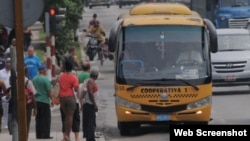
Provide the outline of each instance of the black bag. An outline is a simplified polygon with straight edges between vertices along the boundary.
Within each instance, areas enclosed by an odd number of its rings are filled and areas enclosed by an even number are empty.
[[[74,68],[75,65],[73,56],[69,55],[68,56],[64,56],[62,63],[62,68],[64,72],[65,70],[65,66],[68,65],[73,65],[72,69],[73,68]]]

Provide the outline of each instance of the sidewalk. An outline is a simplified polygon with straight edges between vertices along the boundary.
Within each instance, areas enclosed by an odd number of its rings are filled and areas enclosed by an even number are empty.
[[[53,139],[36,139],[36,137],[35,133],[34,128],[31,128],[31,130],[29,134],[29,138],[28,141],[61,141],[63,137],[61,131],[57,131],[55,130],[51,131],[51,137],[53,137]],[[9,134],[7,129],[3,129],[2,127],[2,131],[0,134],[0,141],[12,141],[12,136],[10,135]],[[79,42],[82,48],[83,48],[85,47],[88,39],[84,37],[84,36],[82,33],[80,37],[79,35]],[[32,41],[34,45],[35,44],[39,42],[40,44],[40,42],[38,39],[39,33],[37,29],[38,28],[34,29],[33,39],[35,39]],[[96,141],[105,141],[104,135],[100,132],[96,132],[96,136],[99,138],[96,137]],[[82,61],[85,61],[89,59],[83,50],[83,49],[81,50],[82,56]],[[56,107],[51,109],[52,111],[52,119],[53,117],[53,116],[57,116],[59,114],[54,111],[58,111],[58,107]],[[98,66],[97,66],[95,61],[91,61],[90,64],[95,66],[92,67],[98,70],[99,70]],[[75,141],[73,133],[71,131],[71,141]],[[86,141],[84,140],[86,139],[82,138],[82,134],[80,131],[80,140],[82,141]],[[102,74],[99,74],[99,78],[97,79],[101,79],[103,78]],[[33,121],[30,122],[34,123]],[[32,120],[34,120],[33,117]],[[79,72],[81,72],[80,70]],[[54,114],[56,115],[53,115]],[[52,125],[53,127],[53,124]]]
[[[59,109],[60,105],[59,107],[58,105],[51,108],[51,114],[52,122],[54,123],[51,123],[51,129],[50,136],[54,138],[52,139],[36,139],[35,128],[35,118],[33,117],[32,116],[30,128],[29,137],[28,141],[61,141],[63,138],[62,133],[60,129],[61,129],[60,121],[59,122],[60,124],[52,121],[59,120],[60,120],[60,114]],[[9,135],[8,129],[3,129],[2,127],[2,132],[0,134],[0,141],[12,141],[12,137],[13,136]],[[103,133],[100,132],[96,132],[96,141],[105,141],[105,139]],[[80,141],[85,141],[85,138],[82,138],[82,131],[81,129],[79,133]],[[75,141],[73,132],[71,132],[71,141]]]
[[[53,139],[36,139],[36,136],[34,132],[29,133],[29,137],[28,141],[61,141],[62,139],[62,132],[60,131],[56,132],[51,132],[51,137],[53,137]],[[12,140],[12,136],[10,135],[6,132],[2,133],[0,133],[0,141],[10,141]],[[98,132],[95,134],[99,135],[99,138],[96,137],[96,141],[105,141],[104,136],[100,133]],[[75,140],[72,132],[71,134],[71,141],[74,141]],[[82,141],[86,141],[86,139],[81,137],[80,135],[80,140]],[[3,129],[6,130],[8,129]]]

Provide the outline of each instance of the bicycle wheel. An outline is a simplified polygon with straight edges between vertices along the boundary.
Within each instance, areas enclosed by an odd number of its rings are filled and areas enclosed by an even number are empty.
[[[100,61],[100,65],[102,66],[104,62],[104,59],[103,48],[101,48],[99,53]]]

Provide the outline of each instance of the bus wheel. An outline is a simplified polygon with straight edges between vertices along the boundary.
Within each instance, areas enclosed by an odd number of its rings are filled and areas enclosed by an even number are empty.
[[[122,122],[118,122],[118,126],[120,133],[121,136],[126,136],[130,135],[130,130],[131,128],[129,123]]]
[[[201,122],[197,124],[204,125],[208,125],[210,123],[208,122]]]
[[[196,125],[208,125],[209,122],[186,122],[188,123],[183,123],[188,125],[190,124],[193,125],[195,124]]]
[[[127,136],[131,135],[131,129],[135,129],[140,128],[140,124],[138,123],[123,122],[118,122],[118,126],[120,133],[121,136]]]

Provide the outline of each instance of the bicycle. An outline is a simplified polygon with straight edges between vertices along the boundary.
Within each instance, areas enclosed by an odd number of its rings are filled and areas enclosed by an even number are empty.
[[[101,45],[100,43],[96,49],[96,53],[98,57],[98,60],[100,60],[100,65],[103,65],[104,59],[103,51],[103,47],[101,46],[103,46],[102,42]]]
[[[103,66],[104,60],[104,54],[103,47],[101,47],[99,51],[99,53],[100,65]]]

